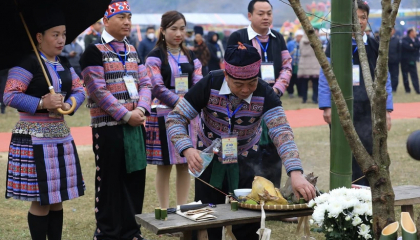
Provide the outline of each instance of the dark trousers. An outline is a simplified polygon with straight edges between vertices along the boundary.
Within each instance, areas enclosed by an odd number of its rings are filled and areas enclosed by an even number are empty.
[[[369,154],[372,154],[373,149],[372,126],[371,113],[371,109],[369,101],[365,102],[359,102],[355,101],[354,104],[354,112],[353,121],[355,129],[363,145],[366,149]],[[352,182],[364,176],[364,174],[356,160],[353,154],[352,156]],[[365,186],[369,186],[369,183],[366,177],[361,179],[353,183],[356,184]],[[329,125],[330,129],[330,142],[331,140],[331,125]]]
[[[409,93],[411,92],[408,79],[408,74],[410,74],[413,87],[416,92],[416,93],[420,93],[419,85],[419,81],[417,71],[416,62],[414,61],[410,62],[402,62],[401,64],[401,68],[403,77],[403,81],[405,89],[406,92]]]
[[[306,103],[308,96],[308,83],[310,79],[312,82],[313,94],[312,99],[314,103],[317,103],[318,101],[318,86],[319,78],[314,78],[314,77],[312,78],[299,78],[299,80],[298,80],[302,85],[301,84],[303,102]]]
[[[388,63],[389,70],[391,79],[392,89],[394,93],[395,91],[396,93],[399,82],[399,62],[395,63]]]
[[[248,155],[248,157],[239,156],[238,162],[239,166],[239,184],[238,188],[252,188],[252,182],[255,175],[254,168],[256,164],[254,162],[254,157],[259,155],[259,151],[258,153]],[[203,203],[224,204],[225,202],[225,196],[219,192],[208,186],[198,180],[195,180],[195,201],[201,200]],[[258,236],[256,233],[260,226],[260,223],[252,223],[248,224],[234,225],[232,227],[233,233],[238,240],[258,240]],[[218,240],[222,239],[222,228],[221,227],[217,228],[211,228],[207,230],[208,234],[209,240]],[[201,175],[200,178],[209,184],[211,177],[213,162],[212,162]],[[228,186],[227,177],[225,177],[221,191],[228,193]],[[216,157],[213,161],[218,161]],[[216,209],[217,212],[217,206]]]
[[[288,94],[293,95],[294,93],[294,86],[296,85],[298,96],[301,96],[301,92],[300,85],[298,81],[297,74],[292,74],[292,76],[290,80],[289,87],[288,85],[287,90]]]
[[[95,180],[95,216],[97,221],[94,236],[97,239],[112,239],[131,240],[136,237],[141,240],[140,233],[140,226],[136,223],[135,214],[142,213],[144,195],[146,171],[145,169],[128,174],[126,171],[124,145],[124,136],[122,126],[118,125],[119,126],[92,128],[93,142],[93,149],[95,156],[96,169]]]

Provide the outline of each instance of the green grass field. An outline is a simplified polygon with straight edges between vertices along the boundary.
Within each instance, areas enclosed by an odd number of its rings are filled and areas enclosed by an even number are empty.
[[[94,212],[94,182],[95,164],[91,147],[78,147],[79,154],[87,190],[85,196],[64,203],[65,213],[63,239],[75,240],[86,239],[91,239],[95,227]],[[318,185],[321,190],[328,190],[329,184],[329,130],[327,126],[320,126],[316,127],[307,127],[294,129],[296,142],[299,148],[305,172],[314,172],[319,176]],[[420,168],[420,161],[411,160],[407,153],[405,145],[408,135],[413,131],[420,128],[420,119],[411,119],[407,120],[395,120],[388,139],[389,153],[392,160],[391,173],[393,185],[420,185],[420,178],[418,178],[418,172]],[[0,239],[30,239],[26,219],[29,203],[10,199],[0,198]],[[152,212],[157,204],[157,199],[154,184],[156,167],[148,165],[145,197],[144,202],[144,212]],[[297,224],[288,224],[280,222],[269,222],[267,226],[273,230],[272,239],[298,239],[295,234]],[[0,188],[3,192],[5,188],[5,177],[7,161],[7,153],[0,153],[0,177]],[[171,206],[175,206],[175,190],[174,186],[175,174],[171,175]],[[145,230],[141,229],[148,239],[175,239],[167,237],[159,237]],[[321,234],[313,234],[318,239],[324,239]],[[414,212],[419,213],[420,207],[416,207]],[[190,191],[190,201],[194,194]],[[285,182],[284,176],[281,183]],[[398,215],[400,210],[396,208]],[[1,124],[4,119],[0,119]]]

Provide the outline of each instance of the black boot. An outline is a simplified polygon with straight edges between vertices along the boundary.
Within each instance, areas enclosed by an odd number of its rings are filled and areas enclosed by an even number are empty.
[[[52,211],[50,210],[49,214],[48,233],[47,231],[48,236],[48,240],[61,240],[62,235],[63,217],[63,210],[56,211]]]
[[[34,215],[29,212],[28,213],[28,221],[29,229],[31,234],[32,240],[46,240],[48,226],[49,220],[48,222],[49,216],[38,216]]]

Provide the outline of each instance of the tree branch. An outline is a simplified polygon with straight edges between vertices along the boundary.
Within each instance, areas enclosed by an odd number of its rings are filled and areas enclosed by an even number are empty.
[[[372,158],[364,147],[354,127],[351,116],[335,76],[327,58],[322,48],[322,45],[304,11],[299,1],[300,0],[289,0],[290,4],[295,12],[311,43],[311,45],[327,79],[333,99],[336,105],[341,125],[347,140],[358,163],[362,170],[366,170],[375,163]]]
[[[357,0],[354,0],[353,17],[353,28],[354,36],[356,40],[358,51],[360,63],[362,69],[362,73],[364,82],[368,97],[370,101],[371,106],[373,106],[373,100],[375,96],[374,87],[375,82],[374,84],[371,74],[368,60],[364,42],[363,41],[363,35],[358,17],[357,12],[358,7]]]
[[[373,141],[373,155],[375,162],[380,165],[387,167],[390,165],[390,160],[387,151],[387,136],[388,132],[386,126],[386,103],[387,95],[386,86],[388,75],[388,58],[389,52],[390,34],[394,25],[399,6],[401,0],[394,0],[393,5],[391,0],[382,0],[382,22],[380,30],[380,39],[378,57],[375,73],[375,80],[376,84],[375,93],[375,98],[372,105]]]

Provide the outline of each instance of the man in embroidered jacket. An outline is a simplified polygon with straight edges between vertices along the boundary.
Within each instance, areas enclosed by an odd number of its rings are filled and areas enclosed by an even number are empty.
[[[95,156],[96,169],[95,190],[95,206],[96,228],[93,239],[142,239],[140,229],[135,220],[135,214],[141,214],[144,195],[146,165],[145,136],[144,124],[146,115],[150,114],[151,94],[151,82],[147,75],[146,67],[141,63],[135,48],[127,42],[126,36],[130,33],[131,23],[131,12],[127,1],[113,0],[105,14],[103,21],[105,26],[100,43],[89,45],[81,59],[82,72],[89,97],[88,105],[90,109],[93,140],[93,149]]]
[[[246,44],[228,46],[225,56],[225,62],[226,70],[213,71],[197,83],[176,106],[173,111],[169,114],[166,122],[168,135],[178,152],[187,158],[190,171],[195,172],[202,170],[202,160],[197,149],[193,145],[187,130],[188,123],[202,111],[201,118],[201,127],[198,134],[198,149],[202,149],[210,145],[215,138],[219,138],[230,131],[238,135],[237,143],[238,147],[238,162],[233,164],[223,164],[219,162],[220,158],[216,156],[202,174],[200,178],[225,192],[232,191],[237,188],[251,188],[253,179],[255,175],[263,176],[266,169],[271,167],[265,165],[264,158],[261,162],[258,158],[260,151],[258,144],[261,134],[261,121],[266,121],[269,135],[277,149],[279,155],[282,159],[287,173],[291,178],[294,192],[309,200],[315,197],[314,187],[303,177],[303,170],[296,145],[293,140],[293,135],[278,97],[271,87],[265,82],[257,77],[261,63],[261,57],[255,48]],[[224,196],[196,179],[195,186],[195,201],[200,200],[205,203],[224,203]],[[256,232],[260,224],[233,225],[233,231],[237,239],[258,239]],[[220,239],[221,230],[215,229],[208,229],[209,239]],[[231,122],[229,126],[229,115]]]

